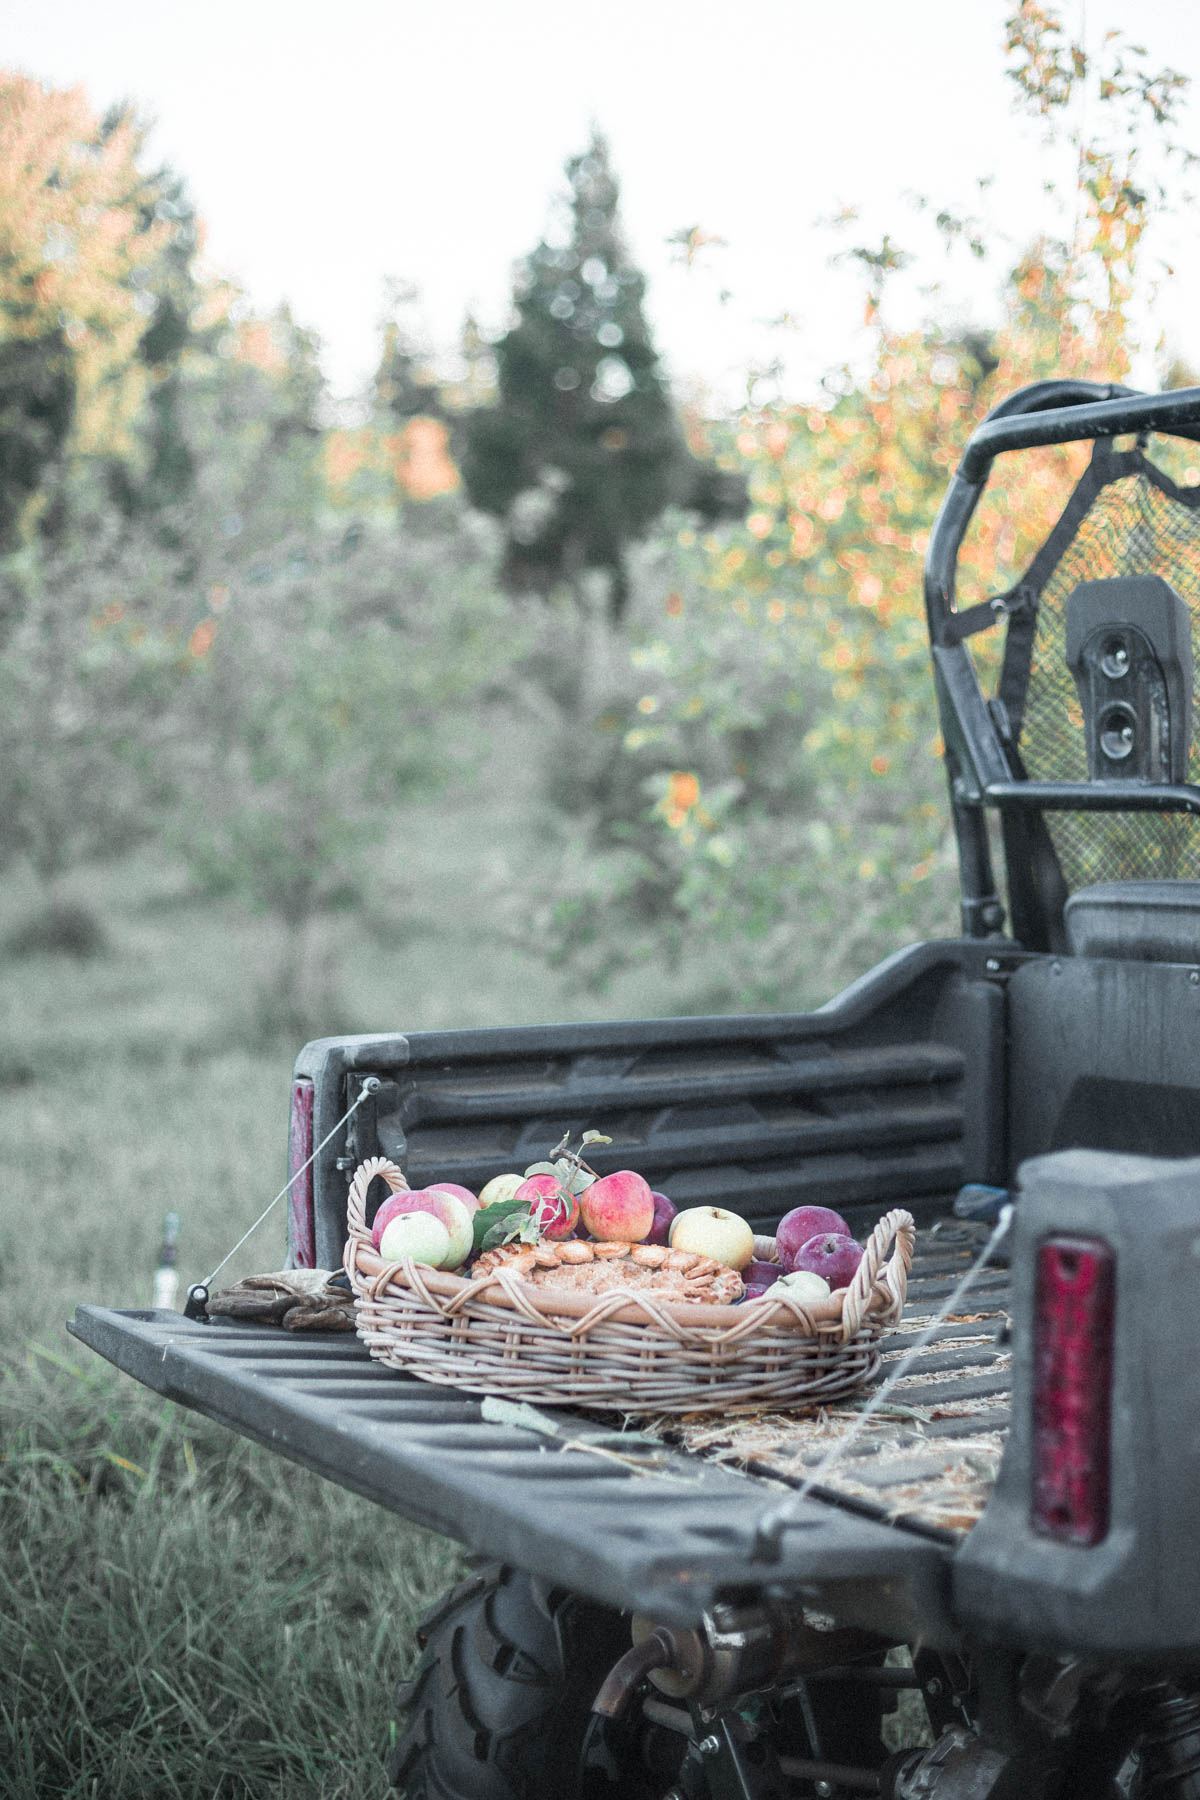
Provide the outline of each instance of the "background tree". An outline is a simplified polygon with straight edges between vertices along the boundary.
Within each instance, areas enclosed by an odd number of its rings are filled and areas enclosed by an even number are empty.
[[[569,229],[557,240],[541,242],[519,268],[514,296],[516,322],[496,346],[497,394],[495,405],[474,412],[466,430],[463,474],[472,503],[505,521],[504,580],[511,589],[547,593],[563,581],[578,593],[586,571],[601,571],[607,582],[609,614],[619,619],[629,599],[625,548],[648,530],[670,501],[691,490],[697,474],[681,433],[643,312],[644,280],[631,261],[620,232],[617,185],[604,138],[596,131],[585,153],[568,161]]]
[[[183,180],[167,167],[146,178],[138,204],[144,232],[162,229],[162,248],[154,263],[140,272],[134,305],[147,315],[137,354],[151,376],[136,430],[143,449],[136,461],[118,460],[112,463],[109,486],[115,502],[129,520],[154,520],[168,547],[182,548],[183,536],[175,511],[192,495],[198,467],[197,449],[189,439],[187,416],[188,368],[198,355],[215,355],[214,328],[199,325],[205,296],[194,266],[200,246],[200,226]]]
[[[413,284],[391,283],[389,315],[384,324],[381,356],[371,389],[372,413],[370,424],[357,432],[357,463],[407,531],[454,534],[459,528],[461,478],[451,447],[453,427],[464,410],[462,380],[452,385],[430,347],[427,329],[418,312],[419,291]],[[463,357],[458,358],[460,375],[470,374]]]
[[[899,943],[957,930],[957,874],[929,671],[919,571],[935,512],[968,433],[994,403],[1025,383],[1054,376],[1122,381],[1130,368],[1147,230],[1171,203],[1170,167],[1192,161],[1177,136],[1183,77],[1147,68],[1144,53],[1113,36],[1090,58],[1049,9],[1026,2],[1007,21],[1008,50],[1020,100],[1071,153],[1077,181],[1059,200],[1071,235],[1032,243],[1005,280],[999,318],[978,332],[936,323],[901,332],[889,322],[889,287],[906,260],[892,239],[850,252],[865,274],[873,353],[868,370],[832,369],[818,404],[748,407],[736,443],[750,480],[752,511],[742,527],[701,539],[687,526],[658,546],[647,584],[657,589],[657,606],[639,621],[618,699],[574,724],[576,770],[568,783],[557,763],[547,777],[563,818],[563,871],[536,923],[543,942],[596,983],[629,963],[674,961],[692,987],[684,1003],[704,1010],[815,1003]],[[1087,447],[1069,446],[1025,458],[1017,475],[999,469],[975,515],[962,557],[962,604],[1011,586],[1059,513],[1087,457]]]
[[[298,1036],[333,1027],[340,1003],[330,984],[327,918],[367,906],[393,811],[447,781],[473,749],[466,699],[477,692],[508,639],[506,609],[477,560],[470,564],[452,539],[409,546],[401,564],[392,533],[366,532],[352,548],[310,537],[302,554],[281,559],[252,580],[216,589],[188,644],[192,675],[183,694],[175,778],[180,804],[170,836],[204,891],[231,895],[271,918],[278,930],[279,960],[254,998],[256,1030]]]
[[[54,91],[21,74],[0,73],[0,549],[17,541],[36,516],[52,528],[63,514],[65,477],[83,482],[121,460],[138,469],[146,452],[138,428],[151,384],[151,368],[141,349],[155,307],[154,279],[178,225],[161,207],[162,185],[139,168],[143,134],[127,108],[98,119],[79,90]]]
[[[162,590],[170,587],[176,571],[160,549],[126,542],[113,518],[107,542],[75,536],[39,557],[11,558],[0,579],[9,626],[0,660],[0,869],[22,860],[34,872],[39,889],[36,905],[17,929],[10,948],[91,954],[104,946],[103,924],[87,890],[66,879],[82,867],[118,859],[157,828],[166,801],[183,640],[163,622]]]
[[[237,291],[217,286],[202,295],[177,366],[178,391],[172,425],[176,453],[187,458],[191,471],[177,500],[157,513],[158,525],[169,525],[187,579],[198,584],[227,582],[235,576],[262,577],[280,561],[286,561],[314,527],[324,506],[322,404],[323,386],[314,335],[296,323],[285,306],[267,318],[253,315]]]
[[[412,284],[394,282],[391,286],[389,315],[384,324],[380,360],[373,382],[373,398],[376,408],[391,420],[402,423],[418,416],[441,418],[445,412],[440,379],[422,327],[415,316],[419,290]]]

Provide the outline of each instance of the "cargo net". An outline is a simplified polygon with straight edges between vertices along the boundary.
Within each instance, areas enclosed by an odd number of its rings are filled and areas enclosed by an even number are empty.
[[[1181,489],[1137,451],[1108,455],[1099,451],[1021,587],[1037,604],[1037,619],[1027,669],[1011,666],[1018,639],[1011,623],[1001,693],[1007,695],[1010,715],[1020,720],[1019,746],[1024,773],[1031,781],[1089,780],[1083,715],[1066,657],[1066,603],[1080,581],[1155,573],[1174,586],[1191,613],[1195,649],[1193,719],[1200,722],[1200,489]],[[1189,815],[1174,813],[1078,813],[1047,811],[1044,817],[1069,890],[1101,881],[1200,877],[1200,838]],[[1188,781],[1200,783],[1200,755],[1194,731],[1189,757]]]

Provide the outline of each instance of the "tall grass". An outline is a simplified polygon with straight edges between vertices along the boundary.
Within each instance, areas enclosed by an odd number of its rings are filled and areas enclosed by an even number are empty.
[[[456,1572],[455,1548],[92,1366],[41,1352],[11,1363],[4,1376],[4,1462],[0,1474],[0,1528],[6,1548],[0,1579],[0,1732],[5,1745],[0,1789],[14,1800],[229,1796],[369,1796],[382,1792],[392,1684],[408,1663],[413,1621]]]
[[[67,1337],[64,1324],[79,1301],[146,1305],[164,1211],[181,1214],[180,1280],[204,1277],[280,1186],[293,1041],[265,1038],[252,1000],[277,950],[267,922],[189,894],[168,862],[148,849],[122,863],[79,872],[78,886],[105,924],[109,953],[87,964],[42,954],[4,962],[0,998],[0,1795],[12,1800],[209,1800],[277,1796],[356,1800],[383,1794],[392,1686],[409,1668],[415,1619],[457,1573],[457,1548],[142,1390]],[[413,810],[381,832],[378,914],[339,928],[333,961],[343,1009],[313,1029],[411,1029],[665,1010],[670,991],[630,982],[584,1007],[531,957],[496,942],[492,896],[513,866],[538,879],[538,819],[502,745],[483,789]],[[222,1277],[280,1266],[282,1225],[269,1221]],[[0,901],[0,940],[27,921],[34,891],[11,881]]]

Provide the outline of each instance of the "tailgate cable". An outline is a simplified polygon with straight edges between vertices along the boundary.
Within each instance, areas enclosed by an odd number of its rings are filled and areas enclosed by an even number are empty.
[[[997,1223],[983,1248],[927,1326],[922,1331],[857,1416],[848,1431],[838,1439],[802,1484],[760,1519],[755,1533],[752,1561],[779,1561],[784,1531],[810,1523],[800,1515],[805,1499],[829,1474],[853,1444],[873,1414],[882,1407],[899,1381],[907,1374],[915,1357],[931,1342],[944,1321],[954,1313],[1009,1231],[1014,1209],[1011,1203],[1002,1206]]]
[[[291,1176],[286,1184],[205,1280],[189,1288],[185,1308],[185,1315],[190,1319],[207,1318],[205,1310],[213,1281],[220,1272],[269,1215],[363,1103],[378,1092],[381,1084],[377,1076],[368,1076],[364,1081],[357,1098],[306,1160]]]

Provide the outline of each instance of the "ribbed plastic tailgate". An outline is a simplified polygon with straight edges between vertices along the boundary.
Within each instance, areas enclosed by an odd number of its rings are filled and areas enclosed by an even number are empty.
[[[173,1311],[116,1311],[84,1305],[69,1326],[74,1335],[143,1383],[408,1518],[616,1606],[693,1622],[720,1591],[777,1580],[835,1589],[843,1618],[866,1615],[895,1630],[941,1635],[948,1550],[930,1539],[813,1499],[803,1502],[783,1540],[780,1562],[756,1560],[756,1525],[782,1498],[779,1486],[681,1451],[562,1413],[555,1421],[566,1434],[555,1437],[484,1419],[481,1400],[395,1374],[374,1363],[353,1336],[288,1334],[276,1328],[190,1321]],[[881,1580],[886,1577],[888,1618],[880,1619]]]

